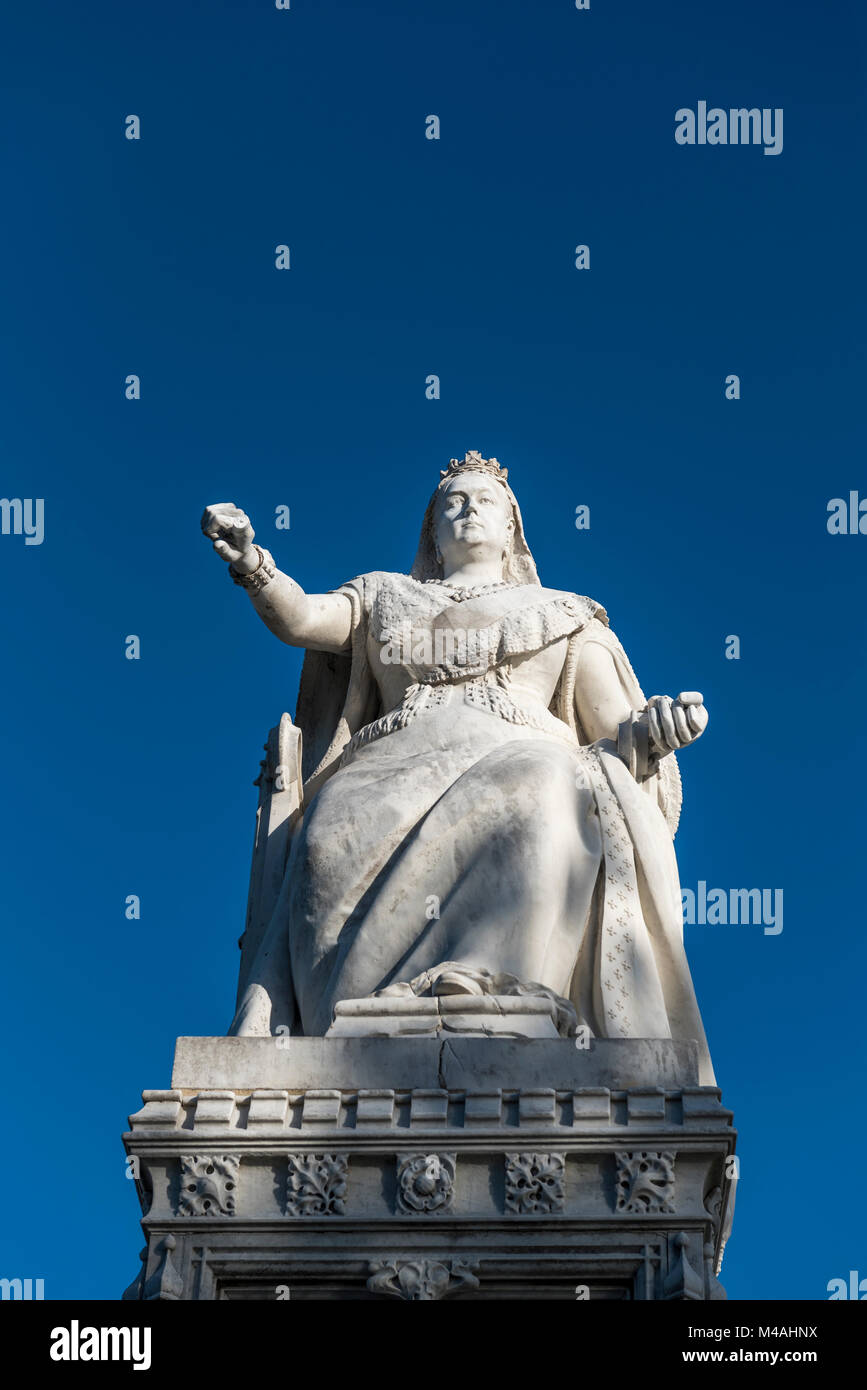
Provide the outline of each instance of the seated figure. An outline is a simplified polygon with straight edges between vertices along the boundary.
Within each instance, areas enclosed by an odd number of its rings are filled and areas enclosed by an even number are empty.
[[[473,452],[449,464],[428,505],[411,573],[372,571],[325,595],[308,595],[255,543],[249,518],[232,503],[207,507],[201,526],[271,632],[286,643],[306,648],[296,719],[305,743],[304,814],[297,819],[273,910],[245,976],[232,1033],[325,1035],[339,1002],[380,995],[545,993],[556,1002],[562,1032],[583,1025],[595,1038],[692,1038],[699,1043],[701,1084],[715,1081],[683,945],[680,886],[673,844],[682,799],[675,752],[701,735],[708,719],[699,693],[646,699],[600,604],[590,598],[541,586],[505,469]]]

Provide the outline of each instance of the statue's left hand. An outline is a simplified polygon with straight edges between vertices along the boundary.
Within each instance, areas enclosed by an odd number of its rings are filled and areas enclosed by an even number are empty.
[[[647,701],[646,714],[651,744],[658,757],[682,748],[701,736],[708,723],[708,715],[700,692],[682,692],[675,700],[667,696],[653,696]]]

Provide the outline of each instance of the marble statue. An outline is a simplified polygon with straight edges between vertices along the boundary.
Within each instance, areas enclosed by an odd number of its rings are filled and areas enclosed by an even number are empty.
[[[306,648],[296,719],[304,747],[303,797],[273,907],[241,991],[232,1034],[325,1035],[340,1001],[456,995],[543,994],[556,1001],[560,1032],[588,1031],[592,1038],[696,1039],[703,1086],[715,1082],[683,943],[680,885],[673,844],[682,799],[675,753],[702,735],[708,719],[700,693],[646,698],[601,605],[586,596],[541,587],[517,502],[498,461],[471,452],[444,470],[425,513],[417,555],[409,573],[366,572],[326,594],[309,595],[257,544],[248,516],[232,503],[211,505],[201,527],[269,629],[285,643]]]

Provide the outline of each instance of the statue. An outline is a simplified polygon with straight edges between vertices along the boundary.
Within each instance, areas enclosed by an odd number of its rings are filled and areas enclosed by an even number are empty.
[[[411,573],[367,572],[324,595],[308,595],[257,545],[249,518],[232,503],[207,507],[201,526],[269,629],[284,642],[306,648],[293,736],[303,742],[304,770],[272,901],[243,969],[233,1035],[325,1035],[339,1002],[385,995],[544,993],[557,1002],[561,1032],[583,1027],[594,1037],[695,1039],[699,1047],[701,1085],[716,1084],[684,949],[679,879],[673,844],[682,796],[675,753],[701,736],[708,720],[700,693],[646,698],[601,605],[590,598],[541,586],[514,495],[497,460],[471,452],[445,469],[428,505]]]

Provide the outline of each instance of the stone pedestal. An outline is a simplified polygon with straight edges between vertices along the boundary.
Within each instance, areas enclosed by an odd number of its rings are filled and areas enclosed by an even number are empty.
[[[143,1092],[144,1107],[131,1117],[124,1143],[137,1162],[146,1243],[141,1272],[124,1297],[152,1299],[696,1299],[725,1298],[717,1276],[733,1207],[734,1187],[726,1176],[736,1136],[717,1089],[699,1086],[695,1045],[653,1040],[592,1040],[584,1047],[560,1037],[508,1038],[443,1033],[439,1010],[430,1036],[329,1036],[325,1038],[179,1038],[170,1090]]]

